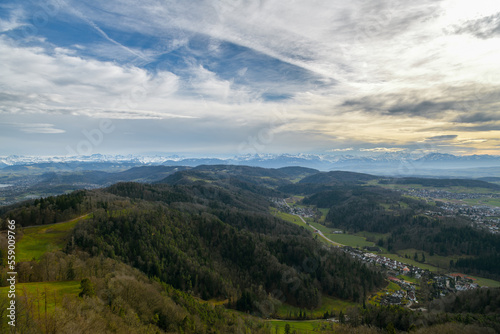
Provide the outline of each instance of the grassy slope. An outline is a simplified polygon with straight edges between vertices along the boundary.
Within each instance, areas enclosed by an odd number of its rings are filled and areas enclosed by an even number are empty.
[[[344,245],[353,247],[357,247],[361,248],[365,246],[375,246],[374,242],[367,241],[364,237],[356,235],[350,234],[327,234],[326,236],[332,240],[336,242],[340,243]]]
[[[27,227],[23,230],[24,234],[22,238],[17,241],[17,258],[18,262],[24,261],[28,261],[33,259],[37,260],[46,252],[60,249],[64,246],[68,234],[75,226],[78,222],[89,217],[89,215],[85,215],[69,221],[60,223],[39,226]]]
[[[328,208],[318,208],[318,209],[321,213],[322,214],[320,219],[319,220],[320,223],[324,223],[327,215],[330,209]]]
[[[455,255],[447,256],[433,255],[431,256],[428,252],[424,252],[420,250],[412,249],[406,249],[402,250],[397,250],[397,254],[404,257],[407,254],[412,260],[416,251],[420,260],[421,254],[424,253],[426,261],[426,263],[435,267],[445,269],[449,269],[450,260],[456,261],[457,259],[470,257],[472,256],[463,256]]]
[[[18,298],[25,298],[27,295],[28,300],[34,304],[35,311],[39,304],[41,315],[44,311],[45,305],[45,290],[47,293],[47,312],[50,313],[54,312],[56,305],[61,303],[63,298],[65,295],[78,296],[80,289],[80,281],[65,281],[63,282],[44,282],[22,283],[16,284],[16,294]],[[0,287],[0,295],[5,296],[9,287]]]
[[[331,233],[330,229],[318,223],[314,223],[311,218],[305,218],[305,221],[310,225],[305,224],[298,216],[287,213],[281,212],[276,209],[271,207],[270,210],[271,214],[284,220],[292,223],[302,227],[312,232],[316,229],[320,230],[327,237]],[[329,245],[333,245],[331,242],[315,234],[319,239],[322,242]],[[334,244],[335,246],[339,246],[338,244]],[[332,241],[336,240],[331,239]]]
[[[500,288],[500,282],[491,279],[483,278],[471,275],[466,275],[468,276],[476,279],[475,282],[476,283],[483,287],[484,286],[490,287],[493,288]]]

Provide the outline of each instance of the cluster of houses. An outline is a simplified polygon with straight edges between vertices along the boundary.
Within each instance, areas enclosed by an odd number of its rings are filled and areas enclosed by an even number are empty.
[[[384,296],[382,298],[380,302],[381,305],[401,305],[406,302],[407,307],[418,303],[416,296],[416,286],[414,283],[401,279],[397,278],[393,276],[389,276],[387,279],[399,285],[401,289],[396,291],[391,294],[388,293]]]
[[[409,188],[409,189],[402,191],[408,195],[427,199],[435,199],[437,198],[442,199],[459,200],[470,199],[493,198],[500,198],[500,194],[486,193],[480,193],[452,192],[441,190],[437,190],[419,189]]]
[[[387,293],[380,299],[380,305],[403,305],[410,306],[413,304],[418,304],[416,292],[416,284],[398,277],[413,277],[417,279],[422,279],[433,287],[436,292],[436,297],[440,296],[444,296],[449,293],[474,289],[479,288],[479,284],[475,283],[475,279],[466,275],[458,273],[446,274],[438,274],[382,256],[357,249],[347,246],[341,248],[353,257],[357,258],[363,262],[381,266],[387,270],[388,276],[388,280],[397,284],[401,288],[395,292]]]
[[[304,217],[313,217],[315,216],[315,212],[312,208],[306,207],[302,207],[292,206],[288,205],[284,199],[278,198],[272,198],[271,200],[278,209],[280,211],[287,213]]]
[[[447,213],[437,212],[425,212],[430,216],[450,216],[459,215],[467,217],[471,220],[473,226],[477,228],[485,229],[492,233],[500,233],[500,207],[484,205],[470,205],[459,203],[446,202],[441,204],[440,208]],[[494,198],[500,198],[500,194],[466,193],[452,193],[447,191],[437,190],[416,189],[410,188],[410,189],[403,191],[403,193],[430,201],[436,199],[460,200],[469,199]]]
[[[475,289],[480,286],[476,283],[475,284],[476,279],[460,273],[452,273],[444,276],[446,277],[445,285],[447,289],[451,289],[453,291],[463,291]]]
[[[470,206],[465,204],[447,203],[443,203],[440,208],[443,209],[451,215],[459,215],[467,217],[471,220],[472,225],[477,228],[485,229],[493,233],[500,233],[500,208],[483,205],[478,205]],[[439,214],[434,212],[433,212],[432,215]]]
[[[373,253],[367,252],[347,246],[343,247],[344,251],[348,253],[352,256],[359,259],[364,262],[369,263],[376,264],[381,266],[391,271],[395,271],[402,275],[407,275],[415,277],[418,279],[424,274],[424,270],[420,268],[406,264],[405,263],[382,256]]]

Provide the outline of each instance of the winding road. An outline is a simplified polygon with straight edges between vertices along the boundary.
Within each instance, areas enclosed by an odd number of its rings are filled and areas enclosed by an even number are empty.
[[[312,226],[307,223],[306,222],[303,217],[297,214],[291,213],[294,215],[300,218],[304,224],[312,229],[313,229],[313,233],[317,233],[318,235],[326,240],[336,247],[339,247],[346,246],[337,242],[333,241],[325,236],[321,231],[313,226]],[[290,212],[292,212],[291,208],[287,202],[285,201],[287,200],[283,200],[283,201],[285,204],[290,210]]]

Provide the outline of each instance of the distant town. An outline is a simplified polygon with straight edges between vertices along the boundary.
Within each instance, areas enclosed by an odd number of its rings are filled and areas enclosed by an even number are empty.
[[[479,287],[474,278],[458,273],[442,274],[438,274],[395,260],[369,252],[346,246],[341,248],[348,254],[366,263],[381,266],[387,270],[388,280],[397,284],[400,289],[391,293],[388,293],[377,301],[382,305],[396,305],[411,306],[418,303],[416,291],[416,283],[400,277],[406,277],[413,278],[429,286],[429,294],[434,298],[447,295],[449,293],[475,289]]]
[[[407,190],[399,190],[406,195],[421,198],[427,201],[435,201],[437,206],[447,212],[448,216],[455,215],[459,215],[469,218],[473,227],[487,230],[493,233],[500,233],[500,207],[481,204],[482,205],[470,205],[463,203],[445,202],[440,200],[462,200],[473,199],[496,198],[500,198],[500,194],[466,193],[453,193],[448,191],[438,190],[415,189],[411,188]],[[429,212],[431,211],[425,213],[432,216],[438,216],[443,214],[440,212]]]

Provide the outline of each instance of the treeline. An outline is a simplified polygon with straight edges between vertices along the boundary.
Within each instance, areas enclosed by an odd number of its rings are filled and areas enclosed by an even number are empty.
[[[493,255],[485,256],[480,256],[476,258],[461,258],[455,261],[456,262],[451,262],[452,268],[458,271],[463,271],[468,273],[477,275],[482,276],[489,276],[497,280],[500,280],[500,254]]]
[[[49,197],[37,199],[1,208],[0,211],[0,216],[5,223],[5,219],[15,220],[17,226],[26,226],[50,224],[65,221],[86,213],[92,211],[93,207],[91,203],[86,197],[87,192],[83,190],[79,190],[69,194]]]
[[[269,203],[266,198],[260,195],[258,191],[263,191],[261,187],[244,182],[228,179],[221,183],[210,183],[202,181],[185,185],[178,185],[156,184],[152,185],[135,183],[119,183],[107,188],[106,192],[112,194],[123,197],[134,199],[139,199],[152,202],[160,202],[168,204],[177,203],[190,203],[203,205],[213,208],[234,207],[249,211],[267,211]]]
[[[493,314],[500,318],[500,288],[483,288],[481,289],[477,289],[451,294],[433,301],[429,305],[429,310],[434,311],[453,313],[474,313],[478,314],[491,315]]]

